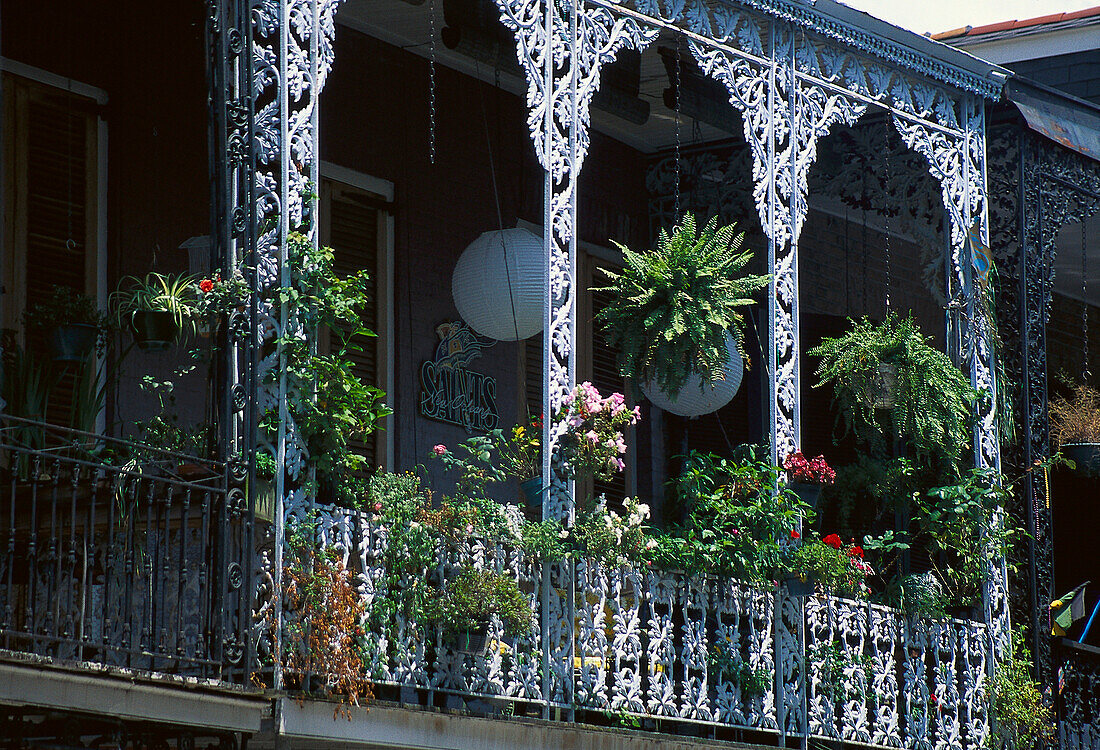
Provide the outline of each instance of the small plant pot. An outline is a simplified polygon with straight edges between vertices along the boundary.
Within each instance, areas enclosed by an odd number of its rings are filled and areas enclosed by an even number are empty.
[[[822,493],[823,485],[815,483],[810,483],[792,482],[788,486],[792,491],[796,493],[802,502],[809,506],[812,510],[816,510]]]
[[[816,583],[816,578],[810,575],[804,575],[802,576],[792,576],[783,580],[783,584],[787,591],[789,596],[794,597],[805,597],[814,594]]]
[[[897,395],[897,366],[891,363],[879,363],[875,379],[871,387],[871,393],[874,409],[889,409],[895,407]]]
[[[524,499],[528,507],[538,509],[542,509],[543,481],[542,477],[533,477],[520,483],[520,488]]]
[[[168,349],[179,335],[180,329],[172,313],[163,311],[146,311],[133,312],[130,322],[131,333],[137,346],[145,351],[164,351]]]
[[[473,655],[483,654],[488,644],[490,622],[482,622],[471,628],[454,634],[456,651]]]
[[[1061,451],[1066,457],[1074,462],[1076,472],[1084,476],[1095,477],[1100,476],[1100,443],[1075,443],[1071,444],[1062,444]]]
[[[68,324],[50,329],[47,334],[47,343],[52,360],[56,362],[79,363],[85,362],[95,345],[98,332],[97,326],[86,324]]]

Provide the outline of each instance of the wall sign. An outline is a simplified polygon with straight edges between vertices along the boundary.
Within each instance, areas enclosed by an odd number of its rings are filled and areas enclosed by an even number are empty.
[[[437,325],[436,332],[440,339],[433,359],[423,362],[420,371],[421,392],[420,401],[420,413],[426,418],[464,427],[469,432],[487,432],[499,427],[499,417],[496,400],[498,386],[494,378],[468,369],[469,363],[481,356],[482,350],[492,344],[479,336],[462,321],[458,320]]]

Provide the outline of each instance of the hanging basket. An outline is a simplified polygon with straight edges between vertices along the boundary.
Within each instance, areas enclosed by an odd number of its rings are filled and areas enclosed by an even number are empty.
[[[742,356],[732,336],[727,334],[725,338],[728,357],[727,363],[723,369],[724,378],[705,386],[701,375],[692,373],[679,393],[671,397],[653,381],[641,384],[641,390],[654,405],[670,413],[686,417],[695,417],[714,412],[721,408],[731,401],[739,389],[743,376],[743,361]]]
[[[792,482],[788,484],[788,488],[797,494],[800,500],[812,509],[816,511],[817,507],[823,488],[823,484],[813,483]]]
[[[877,367],[876,375],[871,387],[871,397],[875,409],[890,409],[895,406],[897,399],[897,367],[894,363],[880,362]]]
[[[180,329],[172,313],[163,311],[141,310],[133,313],[130,320],[130,330],[135,342],[139,348],[145,351],[166,351],[179,335]]]
[[[1061,445],[1061,452],[1075,464],[1075,471],[1083,476],[1094,477],[1100,476],[1100,443],[1069,443]]]
[[[95,345],[98,332],[97,326],[86,324],[67,324],[50,329],[47,335],[47,345],[49,349],[51,358],[54,362],[77,363],[85,362]]]
[[[547,279],[546,261],[542,239],[525,230],[516,228],[483,233],[468,246],[457,261],[452,278],[452,296],[460,316],[477,333],[496,340],[511,341],[526,339],[542,331],[544,322],[544,304]]]

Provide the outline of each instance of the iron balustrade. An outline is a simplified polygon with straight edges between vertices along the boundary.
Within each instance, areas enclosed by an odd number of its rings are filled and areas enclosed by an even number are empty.
[[[136,443],[2,415],[0,428],[0,648],[60,660],[242,682],[248,673],[240,623],[250,624],[251,616],[239,617],[242,600],[250,607],[251,597],[240,595],[242,570],[251,570],[243,558],[243,531],[249,513],[239,490],[227,493],[225,465]]]
[[[1100,748],[1100,648],[1084,645],[1064,638],[1055,642],[1054,654],[1056,670],[1057,696],[1055,702],[1057,712],[1059,741],[1062,747],[1071,750]]]
[[[373,682],[375,694],[407,703],[461,708],[481,713],[536,716],[726,738],[813,737],[883,747],[981,748],[990,731],[985,697],[990,669],[991,634],[985,623],[955,619],[918,619],[886,606],[821,594],[803,598],[789,596],[784,586],[755,586],[727,578],[628,567],[611,568],[583,558],[542,565],[512,546],[470,538],[444,546],[430,569],[403,572],[440,586],[467,568],[490,569],[514,578],[538,615],[539,626],[523,637],[506,638],[499,620],[490,625],[487,651],[472,654],[456,649],[434,628],[396,616],[386,634],[370,633],[362,678]],[[336,555],[350,573],[352,584],[367,607],[377,598],[392,595],[383,588],[388,530],[370,513],[314,504],[292,495],[283,509],[288,532],[300,523],[310,524],[318,551]],[[298,676],[294,684],[324,685],[324,676]],[[724,650],[735,667],[722,669],[714,650]],[[287,637],[287,630],[266,632],[259,640]],[[307,614],[284,609],[284,624]],[[286,641],[274,654],[303,645]]]

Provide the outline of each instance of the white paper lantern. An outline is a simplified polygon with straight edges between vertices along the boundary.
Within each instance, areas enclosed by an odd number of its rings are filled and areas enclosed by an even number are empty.
[[[671,398],[652,381],[641,385],[641,390],[654,405],[673,414],[688,417],[698,416],[716,411],[726,405],[738,391],[743,375],[743,359],[734,339],[727,332],[726,339],[726,346],[729,358],[723,369],[724,378],[708,386],[701,386],[704,378],[697,374],[691,374],[675,399]]]
[[[501,341],[522,340],[541,332],[543,328],[543,312],[547,275],[542,239],[525,230],[517,228],[485,232],[472,242],[458,259],[452,278],[452,293],[455,305],[462,319],[479,334]]]

